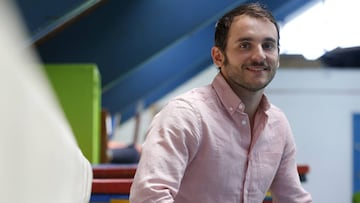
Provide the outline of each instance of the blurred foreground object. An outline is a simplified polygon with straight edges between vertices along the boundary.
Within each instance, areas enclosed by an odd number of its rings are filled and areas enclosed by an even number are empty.
[[[0,175],[0,202],[13,203],[17,202],[38,203],[84,203],[89,201],[91,191],[92,175],[92,169],[90,164],[79,149],[70,127],[63,114],[37,59],[36,54],[24,46],[26,35],[22,22],[10,1],[0,1],[0,22],[2,26],[0,34],[0,64],[0,90],[1,94],[0,107],[0,160],[1,164]]]

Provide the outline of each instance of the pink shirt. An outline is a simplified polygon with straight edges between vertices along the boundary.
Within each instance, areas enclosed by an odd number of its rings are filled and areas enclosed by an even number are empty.
[[[255,124],[252,138],[248,116],[244,112],[244,105],[228,85],[220,73],[218,74],[211,85],[194,89],[170,101],[154,118],[149,128],[130,194],[130,203],[148,203],[152,202],[161,203],[169,202],[182,203],[261,203],[265,197],[267,191],[271,189],[274,202],[281,203],[305,203],[312,202],[311,197],[302,187],[300,182],[295,159],[295,145],[289,124],[283,112],[268,102],[264,95],[255,118]]]

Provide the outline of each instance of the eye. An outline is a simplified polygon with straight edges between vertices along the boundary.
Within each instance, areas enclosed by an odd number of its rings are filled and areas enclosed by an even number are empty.
[[[246,42],[241,42],[239,45],[240,48],[243,49],[250,49],[251,47],[251,46],[250,42],[248,42],[244,41]]]
[[[276,49],[276,44],[273,42],[266,42],[262,44],[263,49],[266,50],[272,51],[272,50]]]

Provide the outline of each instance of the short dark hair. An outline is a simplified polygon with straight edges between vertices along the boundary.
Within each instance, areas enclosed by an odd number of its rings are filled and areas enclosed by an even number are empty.
[[[235,17],[238,16],[243,15],[247,15],[251,17],[268,19],[271,22],[275,25],[277,31],[278,37],[278,48],[279,46],[279,41],[280,37],[279,30],[279,26],[271,12],[267,10],[265,6],[259,3],[250,3],[248,4],[244,4],[237,7],[228,12],[217,21],[215,28],[215,46],[219,48],[221,51],[225,52],[226,44],[227,46],[228,33],[231,26]]]

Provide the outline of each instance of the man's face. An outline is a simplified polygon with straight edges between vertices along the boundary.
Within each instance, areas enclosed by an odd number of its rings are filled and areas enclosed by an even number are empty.
[[[213,48],[213,55],[220,52],[220,60],[213,59],[217,66],[221,67],[221,72],[230,85],[235,91],[240,90],[245,90],[255,92],[264,89],[270,82],[273,78],[279,65],[278,35],[275,25],[269,21],[261,18],[255,18],[245,15],[234,17],[234,20],[230,28],[228,35],[227,45],[224,54],[217,47]]]

